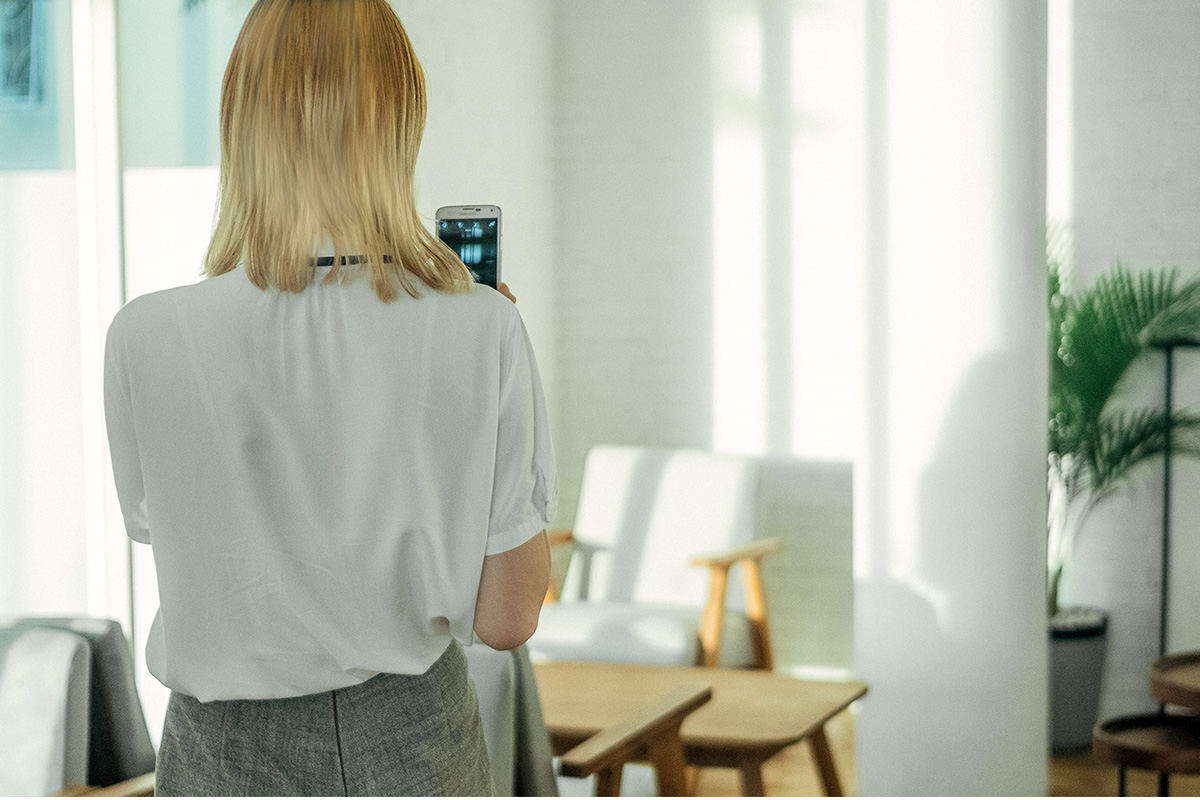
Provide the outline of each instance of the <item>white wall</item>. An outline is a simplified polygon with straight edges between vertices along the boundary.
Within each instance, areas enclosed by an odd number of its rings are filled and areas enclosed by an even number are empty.
[[[866,439],[855,491],[855,668],[871,688],[857,718],[859,791],[867,795],[1040,795],[1046,790],[1046,625],[1044,612],[1046,355],[1044,278],[1046,9],[1038,0],[963,3],[932,0],[896,0],[868,5],[869,250]]]
[[[71,171],[0,172],[0,246],[5,256],[0,275],[0,418],[5,421],[0,427],[0,616],[34,614],[84,614],[88,611],[86,544],[84,529],[83,399],[80,378],[81,332],[75,173]]]
[[[564,520],[572,519],[584,458],[593,443],[708,447],[712,442],[713,276],[713,125],[712,68],[706,15],[686,0],[633,4],[611,0],[599,3],[557,3],[557,162],[559,406],[563,422],[557,441]]]
[[[1073,105],[1074,161],[1072,188],[1078,284],[1085,285],[1120,260],[1135,268],[1181,267],[1186,276],[1200,271],[1200,141],[1194,133],[1200,126],[1200,54],[1200,6],[1189,0],[1089,0],[1073,3],[1075,96]],[[1158,651],[1158,630],[1162,496],[1161,461],[1148,466],[1130,488],[1098,510],[1082,533],[1075,562],[1065,577],[1065,599],[1105,607],[1111,614],[1109,649],[1101,716],[1130,713],[1154,708],[1146,686],[1146,670]],[[1200,649],[1200,620],[1193,611],[1200,603],[1200,465],[1180,459],[1174,463],[1173,590],[1170,650]],[[1130,403],[1161,404],[1163,389],[1163,360],[1157,359],[1139,369],[1123,389]],[[1177,354],[1175,399],[1179,405],[1200,403],[1200,351],[1181,351]]]

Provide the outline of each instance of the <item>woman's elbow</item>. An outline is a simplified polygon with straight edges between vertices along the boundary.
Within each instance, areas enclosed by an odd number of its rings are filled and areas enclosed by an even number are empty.
[[[503,651],[515,649],[530,639],[536,630],[538,621],[538,614],[522,617],[515,614],[489,624],[476,624],[475,631],[478,638],[490,648]]]
[[[519,547],[485,558],[475,608],[474,629],[477,636],[488,646],[498,650],[508,650],[519,646],[529,639],[536,630],[542,604],[549,580],[549,550],[544,531]]]

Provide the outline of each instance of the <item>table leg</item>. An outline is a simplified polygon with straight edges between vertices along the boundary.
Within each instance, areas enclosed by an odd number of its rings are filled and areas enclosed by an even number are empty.
[[[823,726],[816,729],[808,738],[824,791],[826,796],[835,797],[844,796],[827,738]]]
[[[648,746],[650,760],[656,768],[658,791],[659,796],[686,796],[687,792],[684,750],[677,734],[673,737],[653,740]]]
[[[739,770],[742,796],[749,797],[765,797],[765,790],[762,772],[762,761],[754,756],[741,758],[739,765]]]
[[[686,788],[685,792],[686,796],[697,796],[699,785],[703,768],[697,766],[687,765],[685,769],[686,781]]]
[[[621,782],[623,769],[621,764],[610,767],[604,767],[597,774],[597,781],[596,796],[601,797],[616,797],[620,795]]]

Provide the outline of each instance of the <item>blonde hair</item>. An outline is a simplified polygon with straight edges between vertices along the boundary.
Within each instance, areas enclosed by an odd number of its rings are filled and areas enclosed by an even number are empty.
[[[425,76],[402,24],[386,0],[259,0],[250,12],[234,46],[223,80],[220,116],[221,157],[217,219],[203,266],[208,277],[223,274],[243,264],[248,278],[256,287],[301,292],[311,283],[314,246],[324,231],[334,240],[335,258],[326,282],[336,281],[343,255],[364,256],[376,294],[385,302],[397,299],[396,283],[414,297],[419,295],[413,276],[435,291],[466,291],[471,285],[470,273],[454,253],[424,227],[415,208],[414,171],[426,116]]]

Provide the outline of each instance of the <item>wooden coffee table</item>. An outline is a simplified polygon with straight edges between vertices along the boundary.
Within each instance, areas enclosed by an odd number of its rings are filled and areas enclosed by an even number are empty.
[[[736,767],[740,772],[742,792],[748,796],[763,796],[762,764],[783,749],[804,739],[809,740],[825,794],[840,797],[843,793],[824,730],[824,724],[866,693],[867,685],[858,681],[831,682],[807,681],[764,671],[669,667],[593,662],[557,661],[534,665],[545,720],[556,753],[563,753],[594,734],[634,712],[638,708],[682,685],[710,685],[713,691],[712,700],[685,718],[681,731],[687,764],[694,766]]]

